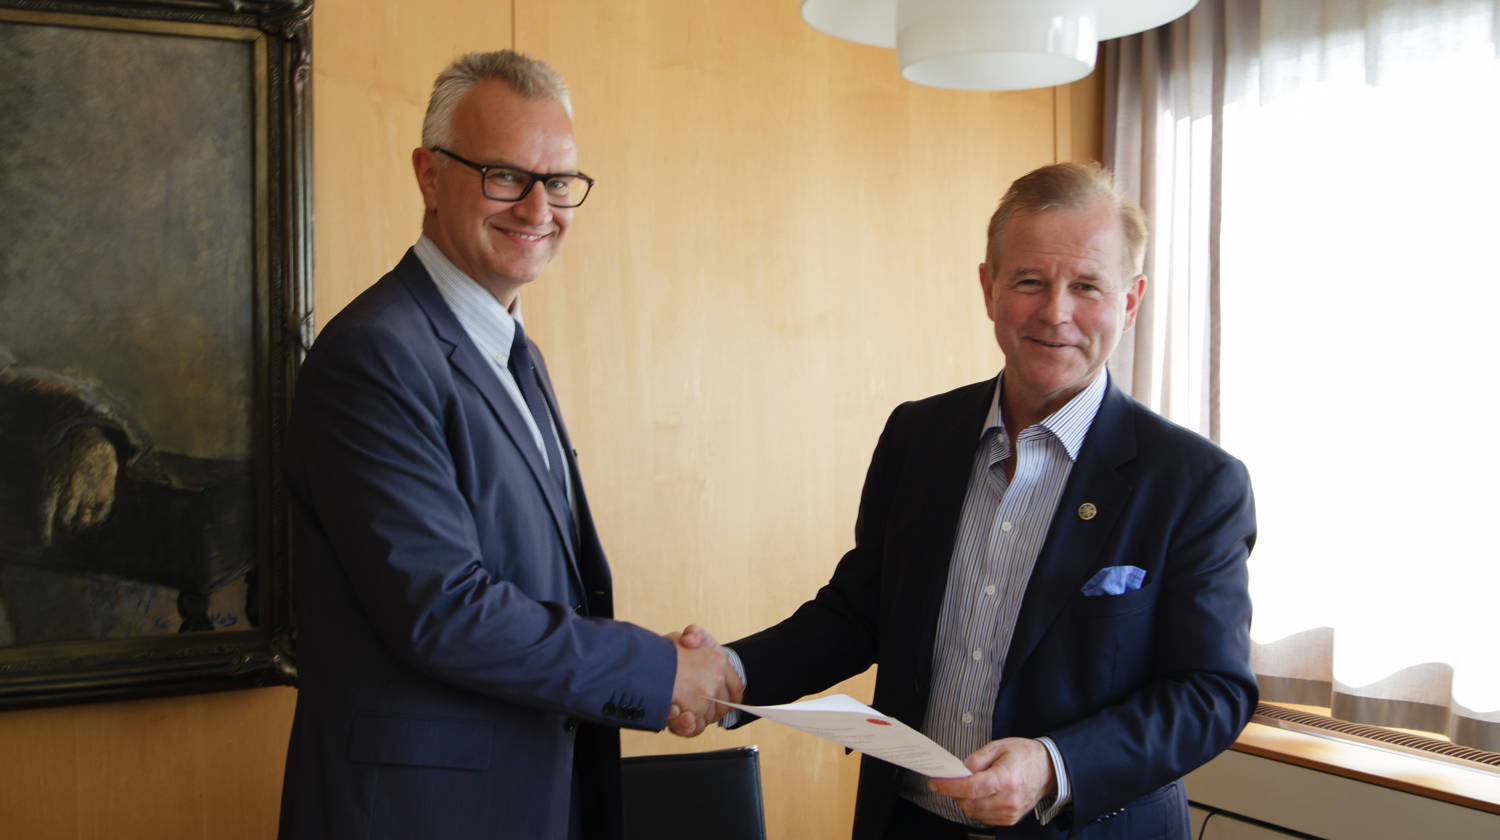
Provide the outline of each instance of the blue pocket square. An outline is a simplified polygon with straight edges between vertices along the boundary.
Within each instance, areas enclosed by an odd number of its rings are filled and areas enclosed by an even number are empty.
[[[1081,593],[1087,597],[1118,595],[1137,590],[1142,586],[1146,571],[1136,566],[1124,565],[1108,567],[1100,570],[1083,586]]]

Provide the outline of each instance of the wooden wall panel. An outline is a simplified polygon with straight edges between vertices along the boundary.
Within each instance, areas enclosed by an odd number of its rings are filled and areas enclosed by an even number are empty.
[[[79,715],[76,710],[64,708],[0,714],[0,744],[4,744],[5,761],[0,761],[0,829],[7,837],[78,838],[78,776],[79,754],[75,721]]]
[[[292,688],[280,687],[203,695],[0,713],[0,822],[0,836],[30,840],[144,840],[167,837],[207,840],[262,840],[275,835],[284,758],[295,694]]]
[[[1061,161],[1102,161],[1103,155],[1102,132],[1103,72],[1097,71],[1080,81],[1054,89],[1056,116],[1056,160]]]
[[[976,280],[988,216],[1011,179],[1072,149],[1073,111],[1060,143],[1054,92],[962,93],[917,87],[899,79],[894,52],[849,44],[816,33],[799,20],[796,3],[516,0],[515,46],[554,62],[573,88],[581,167],[601,182],[576,218],[564,252],[540,281],[522,292],[530,333],[546,350],[612,566],[621,616],[661,631],[699,620],[725,640],[778,621],[816,591],[850,543],[858,496],[875,438],[895,404],[991,375],[1001,364]],[[627,753],[658,753],[752,743],[761,747],[771,838],[847,836],[859,761],[832,745],[764,723],[687,742],[665,735],[627,733]],[[840,688],[868,702],[873,681],[868,673]]]

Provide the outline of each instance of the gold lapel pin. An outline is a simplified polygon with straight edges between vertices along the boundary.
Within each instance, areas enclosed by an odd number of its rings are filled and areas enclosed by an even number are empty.
[[[1077,513],[1080,519],[1087,521],[1093,519],[1097,515],[1098,511],[1097,507],[1092,502],[1085,502],[1078,507]]]

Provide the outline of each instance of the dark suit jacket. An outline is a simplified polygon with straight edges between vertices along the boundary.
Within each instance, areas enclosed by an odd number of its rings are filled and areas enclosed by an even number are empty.
[[[328,323],[301,369],[287,441],[285,476],[295,518],[294,577],[299,689],[286,769],[281,822],[282,838],[566,838],[576,763],[587,838],[619,836],[618,725],[658,730],[665,725],[675,668],[674,647],[665,637],[612,619],[611,582],[565,431],[561,433],[579,509],[576,541],[565,495],[549,477],[522,415],[449,309],[414,253],[409,251],[398,266]],[[551,409],[561,428],[561,415],[544,380]]]
[[[1186,805],[1178,778],[1227,747],[1244,727],[1258,698],[1249,658],[1250,607],[1245,564],[1256,534],[1250,484],[1244,466],[1217,447],[1142,407],[1110,384],[1060,500],[1027,589],[996,698],[992,738],[1051,736],[1062,752],[1072,786],[1072,809],[1043,828],[1031,816],[1001,837],[1056,837],[1069,831],[1086,838],[1182,837],[1187,832]],[[748,703],[773,705],[818,691],[879,663],[873,706],[920,729],[928,701],[936,626],[971,466],[995,385],[993,379],[895,409],[872,457],[860,505],[855,547],[842,558],[828,584],[783,623],[731,644],[746,666]],[[863,759],[853,837],[874,840],[881,837],[898,787],[898,769],[874,759]],[[1142,588],[1122,595],[1085,597],[1080,590],[1099,568],[1130,564],[1146,570]],[[1088,501],[1098,514],[1086,520],[1077,511]]]

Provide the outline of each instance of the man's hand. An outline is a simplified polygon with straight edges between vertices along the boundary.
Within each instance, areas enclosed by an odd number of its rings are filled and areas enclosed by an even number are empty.
[[[114,501],[118,462],[114,445],[97,427],[88,426],[74,429],[48,454],[43,474],[39,510],[41,542],[44,547],[52,545],[55,529],[79,531],[107,520]]]
[[[696,625],[690,625],[681,633],[671,633],[666,636],[677,644],[677,669],[668,726],[673,733],[685,737],[696,736],[723,717],[729,708],[708,699],[713,698],[739,702],[742,697],[743,687],[739,676],[713,637]]]
[[[988,743],[965,759],[965,764],[975,775],[963,778],[930,780],[929,787],[934,792],[954,798],[968,817],[990,825],[1015,825],[1036,807],[1042,798],[1056,793],[1057,785],[1052,762],[1045,746],[1039,741],[1023,738],[1007,738]]]

